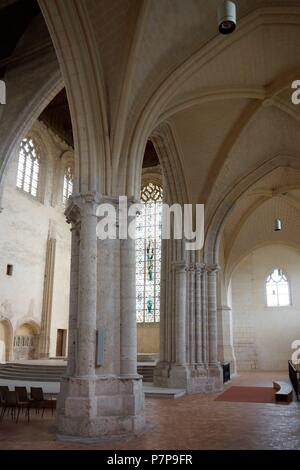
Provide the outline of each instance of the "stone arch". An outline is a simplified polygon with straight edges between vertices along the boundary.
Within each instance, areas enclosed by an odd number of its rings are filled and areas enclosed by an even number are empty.
[[[109,134],[106,105],[106,99],[104,82],[101,71],[102,69],[89,18],[82,3],[76,0],[62,3],[56,0],[40,0],[39,3],[48,27],[49,32],[55,47],[65,83],[71,114],[74,139],[76,168],[75,192],[97,191],[104,194],[109,194],[111,187],[111,170]],[[62,21],[71,17],[73,21]]]
[[[0,202],[2,197],[4,178],[10,162],[15,156],[21,140],[28,133],[39,116],[44,109],[59,92],[63,88],[63,84],[60,72],[57,71],[52,74],[45,84],[38,90],[29,103],[25,104],[23,108],[21,108],[19,113],[14,113],[11,117],[12,121],[9,131],[5,136],[4,141],[1,141],[2,155],[2,160],[0,168]]]
[[[174,133],[170,124],[165,123],[154,130],[150,136],[150,138],[155,148],[162,168],[163,182],[164,188],[166,192],[168,200],[172,203],[175,202],[182,203],[187,202],[188,196],[186,184],[185,180],[178,148],[176,142]]]
[[[203,253],[204,263],[212,265],[219,265],[219,249],[224,226],[227,218],[233,209],[238,199],[258,181],[262,178],[267,175],[275,169],[281,167],[291,167],[299,170],[299,160],[292,156],[277,155],[269,159],[246,175],[236,183],[235,187],[228,192],[216,208],[207,223]]]
[[[124,167],[119,172],[123,174],[126,165],[129,170],[126,180],[126,189],[130,194],[132,190],[136,192],[138,187],[141,162],[147,138],[162,121],[172,114],[176,110],[176,106],[168,110],[169,105],[182,85],[201,69],[206,63],[215,59],[222,51],[247,35],[253,32],[260,26],[268,24],[276,24],[278,20],[278,13],[282,11],[282,23],[288,25],[291,21],[298,26],[300,10],[296,12],[294,7],[277,7],[259,8],[241,19],[238,31],[224,43],[220,35],[216,36],[205,45],[196,51],[192,56],[177,67],[161,84],[148,101],[141,106],[142,111],[128,135],[124,146],[127,150],[128,160],[123,159],[122,163]],[[281,105],[273,100],[282,87],[286,87],[290,76],[278,81],[278,87],[273,90],[272,88],[247,90],[241,90],[241,95],[249,97],[254,101],[254,114],[255,108],[260,106],[264,99],[273,98],[268,101],[279,106]],[[221,90],[221,94],[234,95],[236,90]],[[214,92],[209,98],[204,94],[203,99],[217,99]],[[193,98],[186,106],[196,104]],[[252,110],[251,105],[248,112],[251,119]],[[291,75],[296,77],[296,71]]]
[[[228,269],[227,266],[225,270],[226,278],[226,283],[227,289],[235,270],[244,259],[252,252],[260,248],[266,247],[270,245],[274,245],[285,246],[292,248],[300,253],[300,249],[298,245],[292,242],[282,241],[274,242],[273,240],[271,243],[266,241],[267,242],[255,244],[256,245],[252,246],[239,257],[235,260],[234,264]],[[290,279],[289,272],[285,270],[289,279]],[[266,277],[269,273],[269,270],[267,270],[265,274]]]
[[[14,341],[14,359],[21,360],[35,359],[36,358],[38,343],[38,339],[40,331],[40,327],[34,320],[30,319],[26,320],[24,319],[19,321],[15,328]]]
[[[152,168],[146,168],[145,171],[143,170],[141,179],[142,187],[152,182],[153,183],[158,185],[159,186],[163,186],[162,175],[160,169]]]
[[[0,316],[0,363],[2,362],[6,362],[12,359],[12,345],[13,329],[10,320],[2,316]]]
[[[43,202],[45,197],[47,176],[49,168],[52,166],[52,157],[50,149],[51,145],[49,141],[49,136],[43,127],[43,125],[37,125],[37,122],[26,134],[21,137],[23,138],[32,139],[34,145],[39,156],[39,169],[38,186],[38,190],[37,199],[41,202]],[[19,160],[19,148],[16,156]]]

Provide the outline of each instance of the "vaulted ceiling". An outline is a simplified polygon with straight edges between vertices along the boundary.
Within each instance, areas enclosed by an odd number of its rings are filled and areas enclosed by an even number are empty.
[[[258,247],[270,244],[288,244],[299,248],[300,218],[300,168],[279,167],[259,180],[249,188],[237,202],[233,210],[227,219],[224,234],[223,246],[226,263],[226,268],[228,279],[236,266],[245,256]],[[282,231],[274,231],[275,219],[279,218],[282,223]]]
[[[242,183],[250,174],[277,158],[283,157],[282,169],[277,181],[262,180],[257,183],[272,195],[256,207],[262,196],[252,194],[247,186],[228,208],[224,234],[224,245],[228,263],[233,265],[232,250],[240,254],[249,243],[239,241],[243,233],[246,241],[255,214],[265,227],[258,230],[267,238],[276,236],[270,230],[270,221],[274,216],[273,205],[278,202],[296,217],[298,211],[286,199],[275,197],[273,191],[284,183],[288,186],[287,195],[297,197],[290,188],[291,178],[283,167],[290,166],[297,176],[300,159],[300,108],[291,103],[291,84],[294,79],[300,79],[300,4],[298,0],[237,0],[238,21],[236,31],[228,37],[219,35],[217,25],[217,10],[222,0],[72,0],[63,4],[56,0],[40,0],[39,3],[49,25],[50,21],[46,13],[56,3],[62,24],[70,24],[65,11],[79,17],[97,65],[97,80],[102,83],[105,107],[103,114],[108,123],[106,136],[109,140],[110,159],[119,158],[127,168],[124,148],[128,149],[137,129],[147,127],[145,166],[152,166],[156,159],[153,145],[147,141],[159,125],[167,124],[172,131],[188,195],[188,201],[206,203],[206,221],[210,223],[218,209],[227,199],[233,188]],[[66,95],[63,90],[48,106],[40,118],[73,146],[73,135]],[[26,0],[26,5],[30,5],[27,19],[11,37],[9,50],[3,52],[0,61],[7,71],[12,71],[12,51],[18,39],[18,49],[22,44],[20,37],[25,26],[38,19],[43,22],[41,15],[33,18],[37,2]],[[0,1],[0,16],[9,9],[24,7],[24,2]],[[58,41],[50,29],[60,59]],[[35,45],[42,37],[36,34]],[[118,177],[121,173],[114,164]],[[251,241],[257,240],[252,233]],[[289,231],[292,240],[294,234]]]

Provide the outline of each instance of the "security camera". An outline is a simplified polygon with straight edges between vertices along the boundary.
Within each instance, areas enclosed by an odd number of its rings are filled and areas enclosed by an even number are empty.
[[[222,34],[229,34],[233,32],[235,30],[236,26],[236,6],[234,2],[233,1],[225,0],[218,10],[218,18],[219,32]]]

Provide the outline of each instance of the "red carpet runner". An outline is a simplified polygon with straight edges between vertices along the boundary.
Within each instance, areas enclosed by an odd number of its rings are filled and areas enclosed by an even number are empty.
[[[271,387],[252,387],[232,386],[227,390],[216,398],[215,401],[239,402],[252,403],[275,403],[275,396],[276,390]]]

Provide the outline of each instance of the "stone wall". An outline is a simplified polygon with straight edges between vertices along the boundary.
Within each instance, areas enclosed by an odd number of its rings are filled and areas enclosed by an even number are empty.
[[[281,245],[272,245],[255,250],[242,261],[235,270],[232,279],[232,307],[234,348],[238,371],[245,370],[286,370],[288,361],[292,354],[291,343],[295,340],[300,338],[300,294],[299,290],[300,276],[299,270],[300,254],[296,249]],[[265,283],[267,274],[276,267],[281,267],[288,277],[290,284],[292,305],[288,307],[267,307],[266,302]]]
[[[18,161],[18,154],[15,155],[7,173],[4,185],[3,197],[1,202],[2,208],[0,228],[0,313],[2,318],[9,320],[12,325],[14,337],[18,328],[25,323],[33,325],[38,335],[41,329],[42,312],[44,305],[46,249],[49,237],[56,240],[56,247],[53,268],[53,287],[50,294],[52,302],[50,320],[50,343],[49,356],[55,356],[56,350],[56,336],[58,328],[63,329],[68,329],[70,250],[70,228],[65,221],[64,210],[62,203],[63,172],[62,165],[64,152],[70,152],[69,148],[41,123],[37,122],[29,134],[39,141],[41,152],[41,197],[37,199],[16,188],[16,181]],[[6,274],[8,264],[13,266],[12,277]]]
[[[159,323],[137,323],[137,352],[146,354],[147,353],[159,353],[160,333],[159,327]]]

